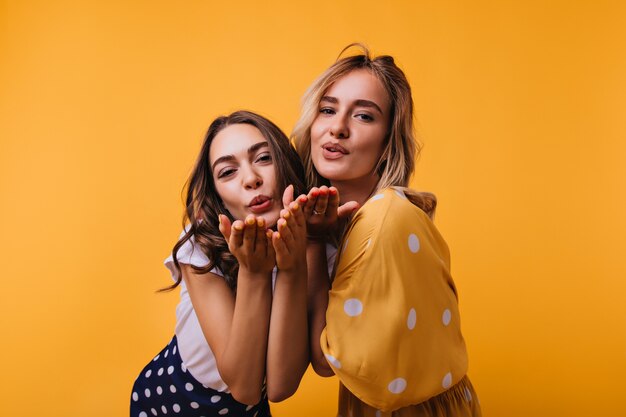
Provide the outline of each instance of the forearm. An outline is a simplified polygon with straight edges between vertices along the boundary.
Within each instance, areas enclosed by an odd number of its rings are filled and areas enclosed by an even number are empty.
[[[271,281],[269,277],[261,278],[240,270],[234,310],[228,340],[222,353],[219,370],[222,378],[228,386],[237,401],[247,404],[255,404],[260,400],[261,390],[265,376],[265,363],[267,348],[271,302]]]
[[[320,337],[323,330],[326,326],[326,311],[328,304],[328,292],[330,288],[330,280],[328,274],[328,269],[325,243],[321,242],[311,242],[307,247],[307,262],[308,272],[307,299],[308,311],[310,354],[310,361],[316,373],[322,376],[332,376],[334,373],[326,360],[321,349],[320,342]]]
[[[294,394],[309,362],[308,349],[307,298],[307,274],[305,266],[302,265],[296,269],[288,271],[279,271],[273,296],[268,343],[267,366],[266,374],[268,395],[270,400],[274,402],[282,401]]]

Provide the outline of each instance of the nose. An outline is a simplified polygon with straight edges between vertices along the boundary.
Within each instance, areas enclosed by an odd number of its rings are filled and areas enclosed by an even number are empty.
[[[338,139],[345,139],[349,137],[349,127],[345,117],[339,116],[334,118],[332,125],[330,127],[330,135]]]
[[[260,174],[255,170],[253,166],[248,166],[240,168],[243,172],[242,173],[242,182],[245,189],[250,189],[255,190],[263,184],[263,180]]]

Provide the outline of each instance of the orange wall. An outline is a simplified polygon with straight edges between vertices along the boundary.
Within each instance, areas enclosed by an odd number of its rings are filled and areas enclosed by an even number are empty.
[[[342,47],[355,40],[367,43],[375,53],[393,54],[412,82],[421,136],[425,145],[413,185],[437,193],[440,204],[436,221],[451,246],[465,333],[471,355],[470,373],[487,416],[626,415],[623,398],[626,367],[626,123],[626,7],[618,1],[423,1],[305,2],[277,1],[265,7],[249,2],[100,1],[0,1],[0,253],[2,257],[0,402],[3,416],[127,416],[131,383],[142,366],[172,335],[177,294],[155,295],[154,290],[170,282],[162,262],[179,233],[181,210],[180,192],[211,118],[241,107],[262,112],[288,132],[296,120],[301,95],[313,78],[332,62]],[[300,391],[291,399],[274,407],[275,416],[331,416],[336,398],[336,382],[307,374]]]

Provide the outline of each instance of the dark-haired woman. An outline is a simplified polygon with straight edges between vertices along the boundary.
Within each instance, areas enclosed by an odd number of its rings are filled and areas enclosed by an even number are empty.
[[[210,125],[195,166],[188,182],[183,231],[170,256],[165,262],[175,282],[168,290],[179,286],[181,291],[174,338],[142,371],[135,382],[131,396],[131,417],[172,415],[193,416],[270,416],[268,401],[281,401],[294,393],[308,364],[308,339],[306,301],[306,224],[302,208],[306,201],[302,180],[304,173],[299,157],[282,131],[270,121],[254,113],[239,111],[227,116],[219,117]]]

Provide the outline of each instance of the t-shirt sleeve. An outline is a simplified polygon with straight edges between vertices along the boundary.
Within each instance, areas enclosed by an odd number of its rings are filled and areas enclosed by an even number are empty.
[[[427,215],[392,189],[370,199],[355,216],[342,242],[335,277],[329,295],[326,326],[320,340],[323,352],[341,382],[356,396],[369,405],[387,411],[422,402],[442,392],[460,380],[466,373],[467,359],[464,341],[461,335],[456,293],[449,271],[449,256],[447,246]]]
[[[198,267],[205,267],[209,264],[210,260],[202,250],[200,246],[196,244],[194,237],[192,236],[188,241],[187,240],[178,251],[176,255],[179,264],[186,264]],[[176,281],[178,279],[179,273],[176,268],[171,254],[165,259],[164,264],[168,269],[172,275],[172,279]],[[179,240],[187,233],[184,231],[180,233]],[[211,272],[220,274],[215,267]]]

